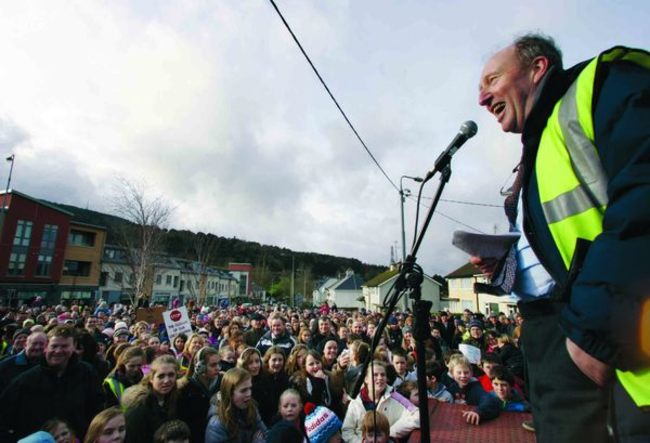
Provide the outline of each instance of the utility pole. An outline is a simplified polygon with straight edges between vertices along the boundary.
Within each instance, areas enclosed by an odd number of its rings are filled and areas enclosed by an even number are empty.
[[[291,279],[290,300],[290,306],[293,307],[295,306],[295,257],[296,256],[292,255],[292,266]]]

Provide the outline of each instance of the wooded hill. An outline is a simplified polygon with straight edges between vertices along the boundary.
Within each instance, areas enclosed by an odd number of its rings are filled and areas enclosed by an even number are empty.
[[[292,262],[295,270],[295,292],[311,294],[315,283],[323,277],[341,275],[348,269],[352,269],[366,281],[386,270],[386,266],[381,266],[362,263],[360,260],[310,252],[297,252],[286,248],[233,238],[227,238],[207,233],[196,233],[186,230],[167,229],[164,238],[164,253],[171,256],[197,261],[196,241],[209,242],[212,250],[208,264],[216,267],[227,268],[228,263],[234,262],[243,263],[251,263],[255,268],[253,281],[280,298],[287,297],[289,290]],[[74,220],[84,223],[106,227],[107,231],[107,244],[119,244],[120,226],[129,225],[129,221],[112,215],[68,205],[48,202],[74,214]]]

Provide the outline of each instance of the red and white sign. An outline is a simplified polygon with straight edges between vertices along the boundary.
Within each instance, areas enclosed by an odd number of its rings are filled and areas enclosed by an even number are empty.
[[[163,312],[164,321],[168,336],[171,342],[178,335],[182,333],[188,334],[188,335],[192,333],[192,326],[188,315],[187,308],[183,306],[179,308]]]

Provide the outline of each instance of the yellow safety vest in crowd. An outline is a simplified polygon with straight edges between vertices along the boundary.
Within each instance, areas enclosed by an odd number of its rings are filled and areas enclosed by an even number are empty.
[[[125,390],[124,384],[112,377],[108,377],[104,379],[104,384],[108,385],[108,386],[111,391],[115,396],[118,401],[118,405],[121,401],[121,397]]]
[[[608,179],[601,164],[595,144],[592,104],[596,73],[603,64],[621,60],[635,63],[650,70],[650,53],[622,47],[616,47],[599,55],[587,65],[554,108],[541,137],[535,167],[543,213],[555,244],[568,271],[570,266],[578,238],[592,240],[601,233],[604,213],[608,203],[607,190]],[[616,371],[619,381],[639,408],[650,406],[650,367],[636,371]],[[641,348],[650,358],[650,345],[646,342],[650,333],[650,304],[646,302],[641,313]]]

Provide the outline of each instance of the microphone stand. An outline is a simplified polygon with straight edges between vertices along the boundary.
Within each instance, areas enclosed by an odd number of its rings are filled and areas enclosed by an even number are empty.
[[[421,268],[416,262],[416,255],[420,247],[445,186],[449,181],[451,174],[450,156],[441,161],[437,159],[435,171],[441,172],[439,185],[427,215],[409,254],[400,268],[400,272],[393,287],[387,296],[388,307],[374,334],[369,354],[364,363],[359,377],[352,390],[351,397],[356,398],[363,383],[367,369],[384,330],[389,316],[393,313],[400,298],[406,293],[414,302],[415,319],[414,324],[414,338],[416,342],[416,356],[418,391],[420,401],[419,410],[421,443],[430,443],[428,400],[426,381],[425,339],[431,339],[429,318],[432,302],[421,299],[421,285],[423,281],[423,272]],[[426,180],[422,182],[421,187],[432,177],[428,176]]]

